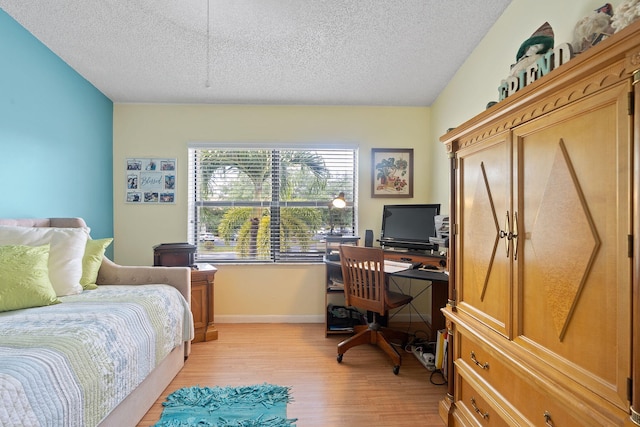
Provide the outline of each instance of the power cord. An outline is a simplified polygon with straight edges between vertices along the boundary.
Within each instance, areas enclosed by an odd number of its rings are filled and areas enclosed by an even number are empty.
[[[433,371],[432,370],[430,377],[430,382],[435,385],[446,385],[448,382],[446,378],[445,379],[444,374],[441,369],[437,369]],[[441,376],[442,380],[442,382],[435,382],[434,379],[433,379],[436,374],[438,374]]]
[[[406,351],[411,352],[410,346],[425,346],[429,345],[428,340],[429,336],[427,332],[420,330],[416,330],[410,334],[410,337],[406,347],[405,348]],[[423,339],[418,335],[424,335]]]

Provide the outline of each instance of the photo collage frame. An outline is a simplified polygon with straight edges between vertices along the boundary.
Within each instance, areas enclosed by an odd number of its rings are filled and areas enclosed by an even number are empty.
[[[174,204],[176,195],[177,160],[169,158],[126,158],[126,203],[137,204]]]

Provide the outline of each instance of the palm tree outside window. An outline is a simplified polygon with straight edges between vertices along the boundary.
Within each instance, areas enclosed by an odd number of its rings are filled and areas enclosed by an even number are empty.
[[[356,234],[357,205],[356,201],[357,147],[344,146],[276,145],[194,143],[189,145],[189,242],[197,246],[197,261],[202,262],[321,262],[324,251],[324,236],[329,233],[331,224],[345,234]],[[348,205],[337,214],[329,212],[328,203],[340,193],[344,193]]]

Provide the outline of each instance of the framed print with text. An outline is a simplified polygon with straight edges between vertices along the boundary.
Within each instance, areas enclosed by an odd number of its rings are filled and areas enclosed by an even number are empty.
[[[409,198],[413,197],[413,149],[378,149],[374,148],[372,151],[372,182],[371,197],[376,198]]]
[[[165,158],[128,158],[126,161],[126,202],[136,204],[171,204],[175,203],[176,188],[177,160]]]

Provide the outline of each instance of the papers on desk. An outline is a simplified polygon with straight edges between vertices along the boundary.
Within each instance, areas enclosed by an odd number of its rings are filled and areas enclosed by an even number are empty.
[[[412,267],[412,263],[403,262],[388,260],[384,259],[384,269],[385,273],[393,273],[409,269]]]
[[[344,282],[340,279],[334,277],[330,279],[327,288],[330,291],[343,291],[344,289]]]

